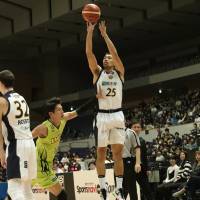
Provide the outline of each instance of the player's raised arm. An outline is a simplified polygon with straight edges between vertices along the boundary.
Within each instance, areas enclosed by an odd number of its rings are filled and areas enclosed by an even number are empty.
[[[93,45],[92,43],[93,33],[95,25],[96,24],[87,23],[87,28],[86,45],[86,54],[89,65],[89,67],[94,77],[94,79],[98,76],[101,69],[97,62],[96,58],[93,52]]]
[[[117,51],[113,43],[110,39],[107,33],[106,28],[105,21],[101,21],[99,24],[99,29],[101,33],[101,34],[105,41],[108,48],[109,52],[112,56],[114,65],[116,69],[117,70],[119,71],[123,79],[125,71],[124,66],[119,56],[118,55]]]

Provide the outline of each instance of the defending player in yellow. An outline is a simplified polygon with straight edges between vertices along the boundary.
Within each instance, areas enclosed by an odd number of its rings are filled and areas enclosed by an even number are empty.
[[[67,195],[60,185],[58,181],[55,173],[53,170],[53,160],[58,148],[60,141],[61,136],[67,121],[72,119],[76,117],[87,109],[88,105],[90,106],[91,100],[88,101],[76,110],[71,112],[64,112],[62,107],[60,98],[53,98],[48,100],[46,104],[46,108],[47,120],[42,123],[42,124],[37,126],[32,132],[33,138],[38,137],[36,145],[37,159],[37,179],[32,182],[34,183],[38,183],[42,188],[46,188],[51,193],[56,196],[58,200],[67,200]]]

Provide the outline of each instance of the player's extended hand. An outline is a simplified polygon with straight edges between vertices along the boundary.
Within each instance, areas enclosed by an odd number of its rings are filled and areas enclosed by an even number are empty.
[[[141,165],[136,163],[135,166],[135,172],[138,173],[141,171]]]
[[[93,24],[89,22],[87,22],[87,32],[93,32],[94,29],[96,24]]]
[[[107,33],[105,22],[106,21],[101,21],[99,24],[99,29],[101,33],[102,37],[104,37]]]
[[[4,168],[6,168],[6,163],[5,152],[1,152],[3,153],[0,153],[0,158],[1,166]]]

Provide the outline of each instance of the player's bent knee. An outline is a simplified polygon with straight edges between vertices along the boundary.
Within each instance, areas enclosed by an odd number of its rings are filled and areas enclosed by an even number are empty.
[[[68,200],[66,192],[65,192],[63,189],[57,197],[58,200]]]

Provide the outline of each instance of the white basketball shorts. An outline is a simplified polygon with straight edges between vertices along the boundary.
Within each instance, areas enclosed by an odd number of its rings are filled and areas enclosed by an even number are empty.
[[[124,115],[122,111],[118,111],[120,112],[108,113],[103,113],[99,112],[96,117],[97,136],[97,146],[100,147],[105,147],[110,144],[124,144],[125,138],[125,122]]]
[[[25,181],[30,180],[36,178],[37,174],[37,167],[36,152],[35,145],[33,139],[25,139],[23,140],[16,140],[10,141],[6,151],[7,161],[7,174],[8,180],[17,178],[21,179]]]

